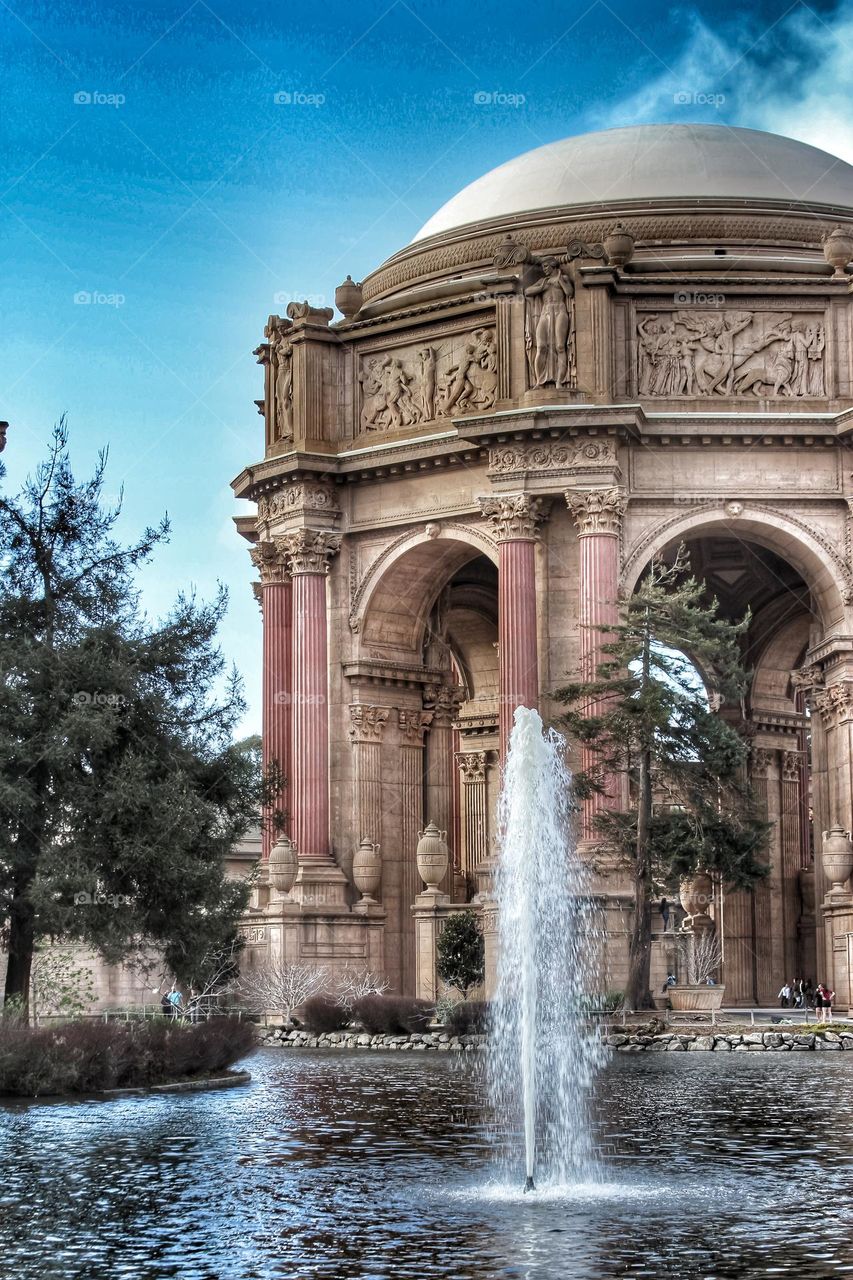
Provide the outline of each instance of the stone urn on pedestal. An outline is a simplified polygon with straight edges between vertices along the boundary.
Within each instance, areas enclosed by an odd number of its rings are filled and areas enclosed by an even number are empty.
[[[853,847],[849,832],[845,831],[840,825],[836,824],[827,831],[823,831],[822,859],[824,872],[830,885],[829,894],[833,896],[845,895],[845,884],[853,873]]]
[[[683,960],[692,981],[680,982],[669,990],[669,999],[673,1011],[708,1011],[721,1009],[725,988],[713,981],[720,962],[720,953],[715,933],[714,922],[708,911],[714,896],[713,881],[707,873],[700,871],[691,876],[683,878],[679,887],[681,905],[687,914],[681,926],[681,944],[683,948]]]
[[[847,280],[846,266],[853,260],[853,236],[849,230],[838,226],[823,237],[822,245],[825,258],[828,263],[834,267],[833,279]]]
[[[449,860],[449,853],[446,841],[446,832],[441,832],[431,821],[419,835],[416,856],[418,871],[426,887],[428,893],[438,894],[438,887],[447,872]]]
[[[297,849],[295,843],[289,839],[286,835],[282,834],[278,839],[270,852],[268,863],[269,883],[274,889],[288,897],[295,881],[298,868]]]
[[[361,895],[361,902],[370,905],[376,903],[375,895],[378,891],[381,879],[382,865],[380,851],[380,845],[365,837],[361,842],[353,857],[352,872],[353,883]]]

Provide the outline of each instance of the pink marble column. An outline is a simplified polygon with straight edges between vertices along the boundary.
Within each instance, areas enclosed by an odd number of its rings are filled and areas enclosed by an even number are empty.
[[[625,492],[616,485],[601,489],[567,492],[565,496],[576,526],[579,543],[580,564],[579,581],[580,665],[584,680],[594,680],[607,634],[601,628],[618,621],[618,585],[621,526],[626,504]],[[605,782],[607,792],[592,796],[584,803],[581,821],[582,839],[593,840],[596,836],[596,818],[605,808],[619,808],[618,779]],[[586,770],[595,765],[595,754],[584,749],[581,762],[582,769]],[[596,714],[598,703],[588,707],[588,714]]]
[[[480,498],[482,511],[490,520],[499,545],[499,584],[498,607],[499,657],[499,736],[501,756],[505,755],[515,709],[520,706],[537,708],[539,700],[535,550],[538,524],[546,518],[546,505],[543,501],[525,494]]]
[[[280,831],[274,830],[273,811],[286,812],[288,803],[292,686],[292,584],[286,565],[286,558],[270,541],[262,541],[250,550],[252,558],[261,575],[259,591],[263,622],[262,735],[262,759],[265,772],[274,764],[282,777],[282,787],[264,810],[262,829],[262,857],[266,859]]]
[[[328,663],[326,580],[330,560],[340,547],[340,536],[323,530],[299,529],[277,538],[278,545],[287,553],[293,581],[292,667],[293,671],[292,746],[292,808],[291,833],[296,843],[299,861],[330,861],[329,820]]]

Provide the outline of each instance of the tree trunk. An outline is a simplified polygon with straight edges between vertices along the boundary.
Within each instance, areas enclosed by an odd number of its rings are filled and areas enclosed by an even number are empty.
[[[30,984],[35,942],[34,913],[28,896],[29,884],[17,887],[11,905],[9,931],[8,963],[6,975],[4,1001],[20,1002],[22,1016],[29,1018],[29,1004]]]

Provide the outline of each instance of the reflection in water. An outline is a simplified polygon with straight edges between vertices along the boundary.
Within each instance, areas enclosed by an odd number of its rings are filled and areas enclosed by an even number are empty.
[[[20,1280],[167,1280],[265,1280],[272,1277],[378,1278],[383,1277],[544,1280],[629,1276],[699,1280],[758,1276],[839,1277],[853,1274],[849,1245],[853,1192],[853,1054],[662,1055],[616,1057],[600,1074],[594,1127],[603,1157],[603,1181],[525,1197],[518,1187],[491,1185],[495,1140],[484,1110],[479,1066],[450,1055],[390,1054],[305,1054],[268,1050],[252,1059],[253,1085],[241,1090],[114,1101],[0,1106],[0,1274]]]

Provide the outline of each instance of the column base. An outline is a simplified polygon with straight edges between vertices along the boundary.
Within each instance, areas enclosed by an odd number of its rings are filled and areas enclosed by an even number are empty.
[[[385,918],[387,913],[384,907],[374,899],[369,897],[363,897],[360,901],[353,905],[351,909],[353,915],[365,916],[374,919]]]
[[[334,863],[323,859],[311,860],[300,861],[295,882],[291,890],[291,898],[304,911],[314,909],[321,911],[349,911],[347,900],[348,881],[340,868]]]

